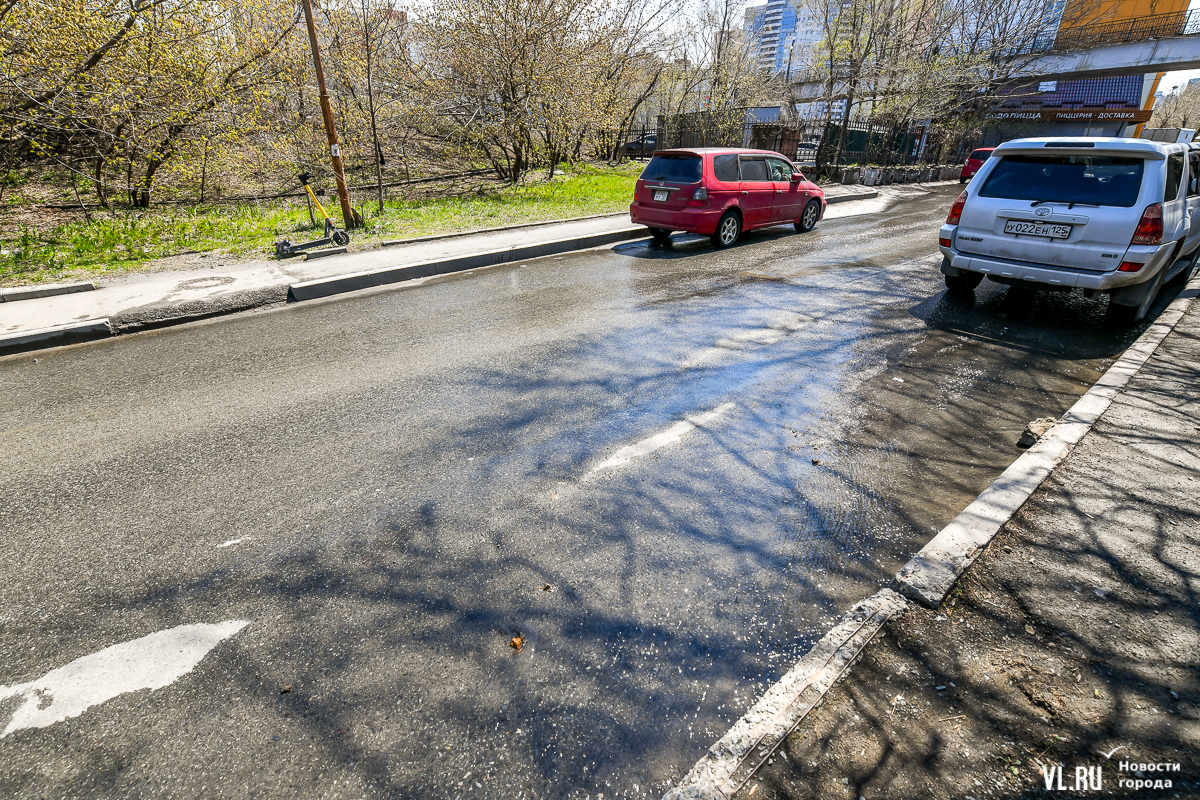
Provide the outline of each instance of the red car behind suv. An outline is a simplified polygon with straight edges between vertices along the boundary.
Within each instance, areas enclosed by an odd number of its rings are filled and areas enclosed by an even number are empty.
[[[980,148],[973,151],[968,157],[961,171],[959,180],[960,184],[964,183],[975,175],[991,155],[995,148]]]
[[[716,247],[726,247],[737,241],[743,231],[790,222],[801,232],[812,229],[825,212],[826,204],[823,190],[806,179],[794,165],[781,155],[772,151],[719,148],[658,150],[637,181],[634,201],[629,208],[632,222],[646,225],[657,240],[666,240],[672,231],[684,231],[709,235]]]

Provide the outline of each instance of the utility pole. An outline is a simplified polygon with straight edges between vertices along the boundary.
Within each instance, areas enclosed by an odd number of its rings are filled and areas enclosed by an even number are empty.
[[[303,0],[303,5],[320,95],[319,99],[330,150],[332,165],[345,228],[349,230],[357,227],[354,211],[351,206],[340,151],[340,147],[329,97],[327,92],[322,60],[320,54],[311,4],[311,0]]]

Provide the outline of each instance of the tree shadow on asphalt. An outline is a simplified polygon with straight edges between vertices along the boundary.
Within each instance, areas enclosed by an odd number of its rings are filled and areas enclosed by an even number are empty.
[[[809,648],[829,618],[871,591],[928,535],[927,522],[956,503],[912,511],[888,498],[950,484],[956,497],[973,497],[1011,450],[980,466],[978,442],[951,433],[979,425],[980,412],[961,401],[971,391],[988,392],[998,373],[967,377],[937,360],[897,374],[909,346],[895,329],[872,317],[883,306],[904,317],[913,293],[885,280],[881,287],[844,289],[858,301],[801,350],[755,349],[751,364],[726,365],[708,388],[678,391],[679,361],[666,358],[623,371],[624,355],[647,330],[631,330],[614,339],[577,343],[551,361],[531,357],[528,370],[463,369],[423,403],[489,393],[481,408],[509,408],[500,418],[482,414],[441,435],[458,464],[483,451],[479,464],[444,477],[447,485],[378,500],[348,493],[354,524],[328,508],[291,510],[331,528],[304,540],[284,540],[251,559],[179,577],[160,574],[141,592],[95,593],[88,605],[147,620],[147,630],[207,611],[217,620],[234,616],[259,621],[208,661],[201,675],[238,674],[230,693],[319,754],[286,749],[265,735],[242,745],[262,762],[312,758],[313,781],[327,772],[386,796],[453,796],[467,772],[505,782],[512,795],[566,796],[640,786],[649,795],[683,773],[768,684]],[[853,355],[859,346],[887,351],[886,365],[855,391],[868,410],[826,408],[823,396],[739,409],[740,426],[706,426],[685,446],[657,456],[650,487],[635,470],[564,489],[566,509],[545,498],[631,435],[623,421],[668,423],[749,383],[752,370],[787,384],[799,364],[843,376],[864,367]],[[288,445],[300,465],[319,472],[309,435],[328,446],[382,406],[401,418],[411,399],[406,386],[382,396],[347,399],[315,415]],[[165,448],[137,456],[164,494],[183,491],[196,474],[222,475],[228,460],[201,447],[193,464],[177,465]],[[419,456],[383,436],[356,453],[367,481],[398,487]],[[813,294],[758,282],[753,302],[772,312],[820,308]],[[542,439],[538,423],[556,409],[581,430],[573,446]],[[904,428],[943,427],[933,458],[905,448]],[[901,387],[936,400],[930,413],[874,417],[902,401]],[[878,466],[917,454],[924,463],[901,480]],[[489,487],[484,505],[464,503],[455,480]],[[1006,428],[1025,424],[1030,409],[1019,404],[996,412]],[[164,522],[160,538],[195,536],[183,518]],[[696,346],[695,330],[653,334],[679,337],[669,354]],[[508,504],[517,518],[493,524],[486,504]],[[235,497],[263,478],[251,475],[227,479]],[[1029,391],[1051,395],[1059,384],[1038,374]],[[147,745],[134,739],[109,744],[115,756]],[[706,469],[716,458],[737,482],[715,479]],[[346,476],[317,474],[334,498]],[[234,423],[217,440],[255,439]],[[615,575],[605,586],[593,581],[591,564]],[[519,632],[529,643],[518,652],[508,644]],[[519,767],[496,768],[500,752]],[[975,347],[980,338],[937,345]]]

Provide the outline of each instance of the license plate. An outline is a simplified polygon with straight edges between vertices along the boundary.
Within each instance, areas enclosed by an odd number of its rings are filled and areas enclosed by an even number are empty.
[[[669,192],[665,190],[659,190],[654,192],[654,200],[664,202],[668,200]]]
[[[1045,224],[1013,220],[1009,220],[1004,227],[1004,233],[1038,236],[1054,239],[1065,239],[1069,237],[1071,232],[1071,225]]]

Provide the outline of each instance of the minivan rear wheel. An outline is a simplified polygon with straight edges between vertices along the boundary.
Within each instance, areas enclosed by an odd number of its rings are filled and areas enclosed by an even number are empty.
[[[718,223],[716,230],[710,238],[716,248],[725,248],[735,243],[741,235],[741,219],[737,213],[731,210],[724,213]]]
[[[945,281],[950,294],[962,297],[973,295],[975,289],[982,280],[983,274],[965,272],[955,276],[945,275]]]

